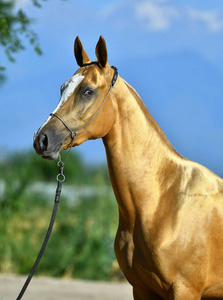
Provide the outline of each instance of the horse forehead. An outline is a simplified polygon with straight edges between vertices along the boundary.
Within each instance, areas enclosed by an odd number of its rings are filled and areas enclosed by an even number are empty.
[[[61,97],[59,105],[63,105],[67,100],[74,92],[77,87],[82,81],[84,78],[84,76],[79,74],[75,74],[77,75],[74,75],[65,82],[61,87]]]
[[[83,70],[82,74],[85,76],[86,82],[87,80],[89,84],[92,83],[94,85],[98,85],[99,82],[102,81],[102,76],[103,78],[102,72],[99,67],[95,65],[90,65],[92,66],[88,66]]]
[[[65,94],[63,93],[65,92],[66,95],[67,92],[72,91],[74,91],[76,88],[84,78],[84,76],[80,74],[76,74],[74,75],[65,82],[61,87],[61,95]]]

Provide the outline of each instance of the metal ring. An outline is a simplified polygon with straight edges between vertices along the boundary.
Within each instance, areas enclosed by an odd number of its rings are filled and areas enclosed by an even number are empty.
[[[63,167],[64,165],[63,161],[61,160],[60,159],[57,163],[58,168],[59,167]]]
[[[56,178],[58,180],[56,181],[64,182],[65,180],[65,175],[60,173],[61,174],[58,174]],[[60,175],[62,177],[60,180]]]
[[[72,139],[73,139],[77,136],[77,132],[73,131],[72,133],[71,131]]]

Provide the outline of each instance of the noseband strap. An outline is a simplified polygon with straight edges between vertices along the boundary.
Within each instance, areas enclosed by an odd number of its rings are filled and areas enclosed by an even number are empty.
[[[67,124],[56,114],[54,113],[50,113],[50,116],[53,116],[59,119],[62,123],[67,129],[69,132],[70,130],[71,136],[72,139],[76,137],[77,133],[77,132],[71,130]]]
[[[56,114],[55,113],[51,113],[50,116],[54,116],[55,117],[62,122],[62,123],[71,134],[72,142],[70,147],[72,147],[73,142],[79,132],[93,120],[98,113],[108,96],[111,90],[114,86],[117,80],[118,76],[118,71],[116,67],[112,66],[111,68],[113,68],[114,72],[114,73],[109,89],[107,94],[99,107],[93,116],[80,128],[76,131],[72,131],[68,125]]]

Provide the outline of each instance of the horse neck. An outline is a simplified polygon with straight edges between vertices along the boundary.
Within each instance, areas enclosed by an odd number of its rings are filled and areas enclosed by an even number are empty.
[[[160,128],[146,108],[139,96],[134,89],[123,80],[119,78],[116,89],[114,89],[114,95],[116,107],[116,118],[108,134],[103,139],[106,150],[109,171],[111,180],[121,214],[126,217],[126,220],[133,218],[136,213],[137,207],[142,206],[140,202],[142,198],[144,199],[150,197],[155,201],[154,195],[157,191],[159,184],[157,177],[163,168],[167,168],[167,162],[176,159],[178,155]]]

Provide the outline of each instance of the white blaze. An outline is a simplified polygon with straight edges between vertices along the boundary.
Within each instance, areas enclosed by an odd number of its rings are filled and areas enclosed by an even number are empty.
[[[84,78],[84,76],[83,76],[79,74],[73,76],[64,83],[61,88],[62,90],[61,98],[56,108],[53,112],[54,113],[56,113],[60,108],[68,99],[74,92],[77,86],[81,83]]]
[[[63,84],[61,88],[62,90],[62,92],[60,100],[56,108],[53,112],[54,113],[56,113],[60,108],[69,98],[74,92],[77,87],[82,81],[84,78],[85,77],[79,74],[75,74],[77,75],[74,75]],[[40,128],[38,131],[38,132],[49,122],[52,117],[53,116],[49,116],[48,118]]]

